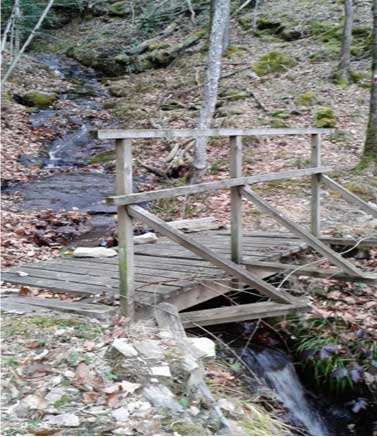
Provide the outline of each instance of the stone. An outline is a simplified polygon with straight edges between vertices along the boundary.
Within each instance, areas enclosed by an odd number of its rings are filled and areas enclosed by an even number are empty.
[[[127,404],[127,408],[130,414],[134,416],[144,416],[149,413],[151,412],[152,406],[150,402],[144,401],[132,401],[134,402],[130,402]]]
[[[29,91],[19,98],[20,102],[25,105],[28,106],[41,108],[45,108],[51,105],[57,98],[57,94],[53,93],[49,93],[38,91]]]
[[[122,354],[127,357],[134,357],[138,356],[138,353],[136,349],[124,338],[118,338],[113,341],[112,347]]]
[[[102,247],[79,247],[74,250],[73,255],[74,257],[78,257],[103,258],[112,257],[117,256],[117,252],[113,249]]]
[[[158,239],[155,233],[151,232],[147,232],[149,233],[141,234],[143,235],[134,236],[134,243],[135,245],[144,244],[156,243],[158,240]]]
[[[127,408],[121,407],[120,408],[113,410],[112,414],[115,419],[119,422],[127,422],[129,417],[129,412]]]
[[[23,405],[32,410],[43,410],[47,407],[47,403],[46,399],[41,396],[37,395],[30,394],[23,399],[22,402]]]
[[[52,416],[46,416],[48,426],[49,425],[61,426],[66,427],[76,427],[80,425],[80,420],[78,416],[72,413],[65,413],[60,415]]]
[[[170,369],[169,366],[154,366],[156,367],[151,367],[151,374],[154,376],[160,376],[171,377]]]
[[[204,337],[194,337],[192,338],[188,338],[189,343],[194,347],[197,352],[199,352],[199,357],[197,358],[212,358],[216,357],[216,353],[215,344],[211,339]]]
[[[235,411],[235,405],[231,402],[228,400],[224,398],[218,400],[218,405],[221,409],[226,411],[230,413],[234,413]]]
[[[159,341],[155,340],[146,340],[142,341],[134,342],[134,344],[139,353],[145,357],[146,358],[151,359],[162,360],[164,357],[164,353],[160,345]]]
[[[174,395],[169,388],[161,384],[157,385],[150,385],[144,388],[143,393],[145,397],[155,408],[160,409],[167,409],[174,413],[182,412],[183,410],[182,406],[178,403]]]

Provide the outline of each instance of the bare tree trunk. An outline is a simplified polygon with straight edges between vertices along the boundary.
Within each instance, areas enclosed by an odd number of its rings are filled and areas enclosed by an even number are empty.
[[[352,35],[353,17],[353,13],[352,0],[344,0],[344,22],[342,44],[341,52],[340,57],[340,61],[338,65],[336,77],[339,82],[343,83],[348,84],[350,76],[350,67],[351,51]]]
[[[212,17],[206,71],[206,77],[203,92],[203,101],[199,117],[198,128],[203,129],[209,128],[214,114],[217,100],[218,83],[221,71],[221,60],[223,49],[223,41],[226,22],[229,17],[230,0],[213,0],[212,4],[214,7]],[[207,139],[204,137],[199,137],[196,142],[194,150],[193,163],[193,171],[191,183],[197,183],[205,173],[207,168]]]
[[[377,167],[377,0],[373,0],[373,4],[372,8],[373,12],[373,25],[372,58],[372,75],[371,86],[370,107],[369,118],[364,149],[363,158],[364,161],[374,161]]]
[[[10,66],[6,72],[3,78],[2,84],[4,87],[4,85],[7,80],[20,59],[22,55],[33,39],[35,35],[35,34],[42,24],[53,4],[55,0],[49,0],[49,1],[35,26],[31,32],[20,50],[15,56]]]

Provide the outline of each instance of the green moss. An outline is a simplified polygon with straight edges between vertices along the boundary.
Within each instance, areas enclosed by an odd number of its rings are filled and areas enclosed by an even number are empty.
[[[246,31],[250,30],[252,27],[253,19],[251,15],[249,14],[247,14],[240,17],[239,17],[238,21],[242,29]]]
[[[155,42],[157,43],[150,44],[148,47],[148,51],[151,51],[165,49],[169,47],[169,44],[161,42]]]
[[[57,94],[53,93],[48,93],[37,91],[30,91],[28,92],[22,96],[22,101],[25,105],[33,107],[44,108],[45,108],[51,105],[56,101],[58,97]]]
[[[280,109],[282,110],[277,110],[269,112],[269,116],[270,115],[274,117],[277,117],[285,119],[290,117],[290,113],[286,110],[284,109]]]
[[[244,91],[240,91],[236,89],[228,89],[220,93],[220,97],[224,100],[232,101],[241,100],[249,97],[249,93]]]
[[[260,76],[263,76],[272,73],[287,71],[296,65],[296,61],[292,58],[277,51],[271,51],[260,58],[255,64],[253,68],[256,73]]]
[[[245,54],[246,50],[245,48],[236,46],[230,46],[226,51],[224,54],[224,55],[226,58],[230,58],[234,56],[243,56],[241,55]]]
[[[205,436],[210,434],[209,433],[209,432],[202,427],[201,425],[186,421],[175,421],[167,428],[171,431],[180,435]]]
[[[93,156],[89,159],[89,164],[97,164],[106,163],[115,160],[115,152],[113,151],[104,151],[106,152],[102,152]]]
[[[282,120],[280,119],[274,119],[269,123],[272,128],[284,128],[288,127],[288,124]]]
[[[118,16],[122,16],[122,17],[126,15],[130,12],[130,10],[128,6],[129,1],[127,0],[122,0],[114,3],[109,7],[109,13],[112,15]]]
[[[71,399],[70,396],[66,395],[63,395],[63,396],[53,403],[54,408],[55,408],[59,409],[71,403]]]
[[[315,92],[311,91],[308,91],[296,97],[295,102],[297,105],[304,106],[312,106],[317,100],[317,95]]]
[[[336,115],[334,111],[331,107],[327,106],[323,106],[325,107],[319,107],[316,112],[315,115],[315,126],[319,128],[331,128],[336,126]]]

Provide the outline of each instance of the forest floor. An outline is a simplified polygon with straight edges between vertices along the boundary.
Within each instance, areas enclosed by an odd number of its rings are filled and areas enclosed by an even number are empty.
[[[329,80],[337,62],[326,51],[329,45],[312,37],[287,42],[270,35],[254,35],[240,26],[237,19],[232,19],[231,47],[224,61],[223,76],[233,74],[221,81],[219,106],[214,121],[213,127],[313,126],[318,107],[329,106],[336,112],[336,134],[323,137],[323,165],[329,165],[336,169],[335,178],[367,201],[377,204],[377,180],[371,169],[355,170],[361,155],[367,117],[369,92],[360,82],[344,88]],[[93,405],[100,396],[79,397],[78,389],[70,388],[67,393],[60,390],[74,374],[80,361],[70,360],[70,355],[83,352],[91,362],[94,349],[104,355],[112,340],[101,325],[88,321],[51,323],[48,315],[30,321],[31,330],[18,329],[19,315],[6,315],[3,323],[7,336],[4,344],[6,389],[10,406],[16,398],[30,395],[29,391],[21,393],[17,387],[29,383],[35,391],[47,375],[55,378],[59,396],[48,408],[42,399],[47,389],[41,386],[41,397],[32,401],[42,403],[43,408],[32,408],[27,421],[21,420],[23,428],[38,431],[46,410],[55,408],[64,413],[79,409],[85,412],[85,405]],[[202,42],[168,67],[119,78],[110,78],[102,81],[111,95],[103,101],[106,114],[116,116],[124,128],[193,127],[198,113],[205,57]],[[21,155],[35,156],[46,151],[46,146],[57,134],[52,129],[31,127],[29,109],[12,98],[32,89],[60,93],[71,85],[52,74],[30,59],[26,58],[12,79],[2,104],[2,178],[5,185],[17,181],[34,180],[61,170],[46,170],[37,165],[23,165]],[[87,215],[77,210],[56,212],[48,211],[19,211],[17,207],[20,196],[3,195],[2,222],[2,265],[6,267],[59,255],[64,249],[65,234],[61,232],[62,227],[70,227],[78,232],[87,220]],[[299,294],[309,295],[313,308],[307,317],[337,317],[352,325],[352,331],[362,330],[375,339],[377,320],[376,287],[341,282],[330,279],[316,280],[300,278],[289,284]],[[262,173],[306,166],[310,158],[310,139],[280,138],[244,138],[244,173]],[[322,206],[324,233],[333,236],[351,236],[357,239],[376,236],[376,221],[347,204],[333,193],[324,190]],[[222,223],[228,223],[230,206],[228,193],[217,192],[209,196],[199,195],[167,202],[161,201],[154,207],[157,213],[170,220],[208,215],[214,216]],[[259,184],[257,191],[297,223],[308,224],[311,188],[307,181],[295,181]],[[134,146],[135,174],[151,177],[150,171],[138,163],[164,171],[169,170],[165,159],[176,144],[162,141],[144,141]],[[296,59],[297,63],[287,71],[255,78],[251,68],[260,57],[271,51],[278,51]],[[216,180],[228,177],[228,154],[225,142],[215,139],[209,143],[209,173],[205,180]],[[271,218],[261,214],[246,201],[243,220],[256,230],[280,230]],[[74,23],[56,32],[62,42],[82,38],[82,32],[90,33],[95,26]],[[183,184],[187,175],[185,163],[179,171],[178,179],[166,179],[153,176],[153,184],[144,184],[139,190]],[[366,252],[358,251],[352,259],[356,264],[370,270],[377,268],[377,249]],[[368,72],[369,59],[353,59],[353,70],[361,72]],[[61,346],[65,351],[64,365],[56,372],[50,369],[61,358],[53,352]],[[112,162],[100,162],[86,167],[113,172]],[[326,15],[321,7],[318,11],[305,11],[309,15],[313,12],[318,20],[330,20],[333,10]],[[21,293],[53,297],[49,291],[21,289]],[[364,22],[367,6],[360,3],[358,12],[360,23]],[[73,334],[75,344],[71,349],[63,347],[67,336]],[[231,372],[217,369],[213,374],[232,380]],[[9,434],[20,428],[21,421],[9,422]],[[309,253],[303,262],[314,263],[319,258]],[[377,375],[368,375],[370,388],[377,384]],[[308,92],[312,92],[312,100],[303,104],[302,96]],[[253,93],[236,99],[228,97],[245,91]],[[296,2],[291,14],[303,9],[301,2]],[[37,358],[45,350],[49,351],[47,368],[44,357]],[[278,11],[275,6],[270,13],[278,14],[285,8],[282,1]],[[102,393],[99,403],[108,406],[106,396]],[[106,424],[98,424],[98,430],[107,431]],[[266,433],[279,433],[282,429],[268,429]],[[111,418],[112,405],[103,415]],[[95,349],[87,342],[94,341],[99,344]],[[70,104],[57,100],[56,106]],[[97,361],[87,364],[96,368]],[[57,423],[56,432],[61,432]],[[153,433],[162,431],[156,428]]]

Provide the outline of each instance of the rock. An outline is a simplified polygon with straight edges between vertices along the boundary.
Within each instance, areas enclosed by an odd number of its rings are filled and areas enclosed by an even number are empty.
[[[144,416],[149,413],[151,412],[152,406],[149,402],[138,401],[128,402],[127,408],[130,414],[134,416]]]
[[[20,402],[18,402],[18,403],[9,408],[9,413],[10,417],[14,416],[18,418],[28,418],[31,413],[31,412],[27,405],[24,404]]]
[[[138,353],[136,349],[124,338],[117,338],[119,339],[115,339],[112,345],[112,347],[122,354],[127,357],[134,357],[138,356]]]
[[[160,376],[171,377],[170,369],[169,366],[154,366],[156,367],[151,367],[151,374],[154,376]]]
[[[233,413],[235,412],[235,407],[233,403],[228,400],[224,398],[218,400],[218,406],[223,410]]]
[[[151,232],[147,232],[149,233],[141,234],[143,235],[134,236],[134,243],[135,245],[144,244],[155,243],[159,240],[158,239],[155,233]]]
[[[82,257],[101,258],[112,257],[117,256],[117,252],[113,249],[102,247],[79,247],[74,250],[73,255],[75,257]]]
[[[39,91],[30,91],[19,97],[19,101],[23,104],[27,106],[42,108],[45,108],[51,105],[57,98],[57,94],[53,93],[47,93]]]
[[[47,406],[47,401],[42,396],[36,395],[28,395],[22,400],[22,404],[26,406],[28,408],[32,410],[44,410]]]
[[[111,394],[116,393],[121,391],[125,392],[126,395],[134,393],[141,385],[136,383],[132,383],[127,381],[123,381],[104,388],[103,391],[104,392],[108,394]]]
[[[129,412],[127,408],[122,407],[117,409],[112,412],[113,417],[119,422],[127,422],[129,417]]]
[[[254,65],[253,69],[258,76],[262,76],[266,75],[270,73],[285,72],[297,64],[296,60],[284,54],[277,51],[271,51],[262,56]]]
[[[134,344],[139,353],[145,357],[146,358],[151,359],[162,360],[164,357],[164,353],[160,345],[159,341],[155,340],[145,340],[143,341],[135,342]]]
[[[146,399],[151,402],[154,407],[158,409],[167,409],[174,413],[182,412],[183,410],[182,406],[178,403],[174,395],[169,388],[161,384],[157,385],[151,385],[144,388],[143,393]]]
[[[80,421],[78,416],[72,413],[65,413],[55,416],[46,416],[48,426],[49,425],[61,426],[66,427],[76,427],[80,425]]]
[[[205,357],[208,358],[212,358],[216,357],[216,353],[215,344],[211,339],[204,337],[195,337],[191,338],[188,338],[188,340],[195,349],[197,351],[200,353],[199,357],[201,358]]]

